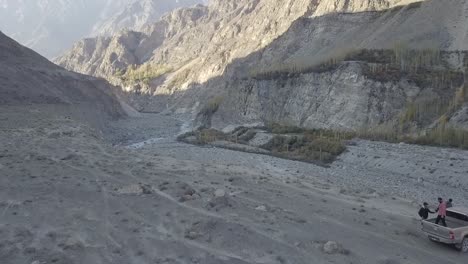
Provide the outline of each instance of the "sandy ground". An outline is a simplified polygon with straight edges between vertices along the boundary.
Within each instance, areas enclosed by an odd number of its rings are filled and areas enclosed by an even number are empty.
[[[466,263],[468,257],[447,246],[432,243],[420,233],[420,223],[415,217],[415,201],[431,199],[440,194],[453,197],[456,203],[466,203],[467,152],[359,141],[329,169],[308,164],[213,148],[196,147],[175,142],[174,138],[185,123],[167,116],[145,116],[112,123],[104,136],[112,143],[104,141],[101,134],[41,106],[32,106],[29,110],[0,107],[0,264],[89,263],[291,263],[377,263],[381,264],[416,263]]]

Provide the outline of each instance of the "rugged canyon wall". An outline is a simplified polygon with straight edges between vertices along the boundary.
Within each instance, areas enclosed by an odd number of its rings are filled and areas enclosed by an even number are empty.
[[[194,113],[194,116],[216,100],[217,112],[212,116],[217,127],[231,123],[266,122],[283,122],[301,126],[346,129],[375,126],[399,119],[409,105],[442,97],[442,104],[447,104],[464,91],[465,54],[461,51],[468,49],[466,40],[468,3],[453,0],[403,1],[292,1],[285,0],[229,1],[214,0],[210,5],[178,10],[167,15],[160,21],[140,32],[124,31],[115,36],[82,40],[70,51],[58,59],[57,63],[71,70],[103,77],[122,87],[131,103],[140,110],[153,112],[166,111]],[[402,51],[419,50],[439,54],[442,58],[435,63],[413,70],[394,66],[404,63],[398,54]],[[463,100],[451,108],[448,119],[457,117],[455,124],[462,126],[466,124]],[[362,56],[354,57],[348,55],[365,50],[384,50],[392,54],[383,56],[389,61],[384,61],[374,56],[370,59]],[[431,114],[432,121],[424,120],[424,126],[431,127],[439,119]],[[422,72],[439,74],[444,81],[437,81]],[[371,75],[396,75],[391,78],[379,78]],[[425,83],[419,80],[427,77]]]

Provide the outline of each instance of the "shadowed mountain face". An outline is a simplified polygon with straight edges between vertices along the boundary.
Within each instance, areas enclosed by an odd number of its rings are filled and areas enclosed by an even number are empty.
[[[282,0],[272,1],[212,1],[209,6],[177,10],[141,32],[126,31],[111,37],[87,39],[76,44],[72,50],[58,59],[57,63],[72,70],[106,78],[124,88],[134,106],[143,111],[159,111],[170,110],[196,114],[215,97],[224,99],[215,118],[219,127],[231,123],[267,122],[272,121],[308,127],[351,129],[378,125],[398,119],[409,103],[428,104],[437,98],[443,98],[445,104],[457,95],[464,82],[465,53],[457,50],[466,50],[468,4],[462,1],[441,0],[435,1],[292,1]],[[406,60],[418,60],[414,57],[402,59],[398,51],[413,49],[434,51],[438,59],[434,64],[410,69],[405,66]],[[463,100],[457,99],[461,108],[451,109],[450,116],[464,113]],[[370,53],[364,56],[348,56],[358,51],[386,50],[381,53]],[[309,69],[330,62],[334,65],[315,72]],[[435,114],[422,123],[430,127],[439,116]],[[433,78],[438,75],[451,76],[440,83]],[[409,52],[409,56],[424,56]],[[396,59],[404,61],[397,66]],[[381,75],[393,78],[377,78]]]
[[[90,123],[99,126],[102,121],[122,117],[126,115],[119,101],[112,91],[113,87],[104,80],[71,72],[53,64],[43,57],[31,50],[24,47],[0,32],[0,104],[6,106],[16,106],[25,107],[33,105],[45,105],[51,107],[57,107],[65,109],[73,115]]]
[[[90,35],[103,33],[112,34],[125,27],[136,29],[140,29],[148,23],[154,22],[163,14],[175,8],[193,5],[202,1],[192,0],[182,0],[178,1],[166,0],[88,0],[71,1],[67,0],[43,0],[39,1],[9,0],[0,0],[0,29],[21,43],[35,50],[45,56],[51,58],[58,55],[71,46],[73,42]]]

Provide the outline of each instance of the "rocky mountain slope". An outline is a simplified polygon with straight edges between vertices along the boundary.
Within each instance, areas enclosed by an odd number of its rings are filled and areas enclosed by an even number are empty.
[[[203,1],[201,0],[184,0],[180,1],[168,0],[141,0],[139,1],[127,1],[130,3],[114,14],[110,15],[108,19],[100,21],[93,27],[92,36],[103,35],[112,35],[116,33],[120,30],[126,28],[134,30],[142,30],[148,25],[157,21],[161,16],[170,11],[182,7],[193,6]]]
[[[20,45],[16,42],[0,32],[0,104],[5,106],[22,107],[41,105],[66,111],[72,116],[98,128],[102,127],[102,122],[126,116],[126,113],[120,102],[113,92],[114,88],[104,80],[71,72],[53,64],[33,51]]]
[[[463,50],[467,50],[468,2],[446,0],[410,1],[333,1],[329,0],[317,1],[220,1],[213,1],[206,7],[201,6],[175,11],[142,32],[126,31],[112,37],[100,37],[81,41],[70,51],[58,59],[57,63],[71,70],[103,77],[122,86],[134,106],[145,111],[161,111],[169,109],[177,112],[208,113],[216,126],[222,127],[229,123],[278,122],[301,126],[353,130],[400,122],[411,104],[421,110],[439,98],[447,111],[431,110],[429,116],[416,120],[412,117],[402,122],[406,130],[414,126],[433,127],[440,123],[440,118],[462,127],[467,125],[466,89],[464,71],[467,64]]]
[[[164,13],[179,7],[194,5],[202,0],[181,0],[177,1],[167,0],[162,1],[158,0],[82,0],[76,1],[64,0],[56,1],[46,0],[36,1],[0,0],[0,29],[21,43],[50,58],[57,56],[65,50],[70,48],[73,43],[84,37],[101,33],[112,34],[123,28],[140,29],[148,23],[154,22]]]

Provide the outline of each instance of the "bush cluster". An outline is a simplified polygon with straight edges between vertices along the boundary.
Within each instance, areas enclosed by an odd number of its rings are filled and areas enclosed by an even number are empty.
[[[162,65],[146,63],[138,67],[136,65],[132,65],[127,68],[125,72],[121,71],[116,71],[115,76],[120,79],[126,84],[130,84],[143,83],[148,84],[152,80],[159,77],[172,71],[171,67],[164,65]]]

